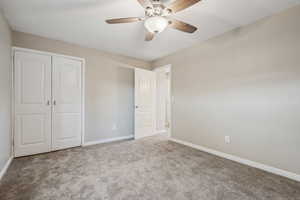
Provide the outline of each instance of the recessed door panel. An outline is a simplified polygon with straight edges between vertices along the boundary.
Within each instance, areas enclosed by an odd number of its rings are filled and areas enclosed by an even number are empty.
[[[37,62],[27,61],[23,61],[22,66],[27,66],[25,67],[21,67],[22,72],[21,73],[21,103],[24,104],[42,104],[44,103],[45,95],[46,95],[44,91],[45,83],[45,68],[46,68],[45,64]],[[33,77],[32,74],[36,74]]]
[[[51,149],[51,107],[50,103],[51,99],[51,57],[45,55],[30,53],[28,52],[16,51],[14,60],[15,64],[14,68],[15,74],[14,78],[15,96],[15,151],[15,156],[22,156],[47,152]]]
[[[82,121],[82,78],[82,62],[70,59],[59,57],[53,57],[53,71],[52,75],[53,91],[53,124],[52,149],[55,150],[67,148],[81,145],[82,125],[81,121]]]
[[[44,143],[46,140],[46,132],[45,127],[44,125],[46,120],[47,120],[45,115],[41,114],[27,114],[23,115],[19,115],[18,117],[20,121],[21,132],[25,132],[29,134],[21,134],[22,136],[20,143],[21,146],[28,145],[34,145]]]
[[[41,153],[48,152],[50,151],[51,139],[49,128],[51,128],[51,116],[47,114],[17,114],[15,118],[15,155],[16,157],[36,154]]]
[[[53,136],[54,144],[53,148],[54,150],[66,148],[76,146],[80,146],[81,144],[81,115],[77,113],[56,113],[54,117],[54,122],[53,124],[55,125],[53,130],[55,134]]]

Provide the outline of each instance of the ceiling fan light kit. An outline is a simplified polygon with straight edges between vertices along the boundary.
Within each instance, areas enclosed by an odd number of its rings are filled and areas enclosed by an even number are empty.
[[[105,21],[109,24],[128,23],[133,22],[144,21],[144,25],[147,31],[145,39],[147,41],[151,41],[155,35],[162,32],[168,27],[176,29],[185,32],[190,33],[194,33],[197,29],[196,27],[191,25],[172,18],[172,15],[199,2],[200,0],[177,0],[170,4],[166,6],[162,4],[160,0],[137,0],[140,4],[145,10],[145,17],[131,17],[127,18],[111,19]]]
[[[169,22],[166,18],[159,16],[153,16],[155,17],[150,17],[146,19],[144,25],[146,29],[150,32],[155,34],[160,33],[168,26]]]

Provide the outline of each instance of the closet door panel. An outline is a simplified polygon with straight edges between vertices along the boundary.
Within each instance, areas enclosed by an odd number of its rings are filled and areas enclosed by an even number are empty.
[[[51,104],[50,106],[51,98],[51,56],[27,52],[17,51],[14,58],[14,72],[15,104],[15,129],[14,133],[15,145],[15,156],[22,156],[41,153],[50,151],[51,147]]]
[[[61,57],[53,57],[53,66],[52,81],[53,89],[52,87],[53,95],[53,124],[52,149],[55,150],[78,146],[81,146],[82,124],[82,62],[75,60],[65,58]]]

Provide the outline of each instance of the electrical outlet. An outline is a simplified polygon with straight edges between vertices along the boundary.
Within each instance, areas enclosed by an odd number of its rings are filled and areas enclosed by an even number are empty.
[[[225,143],[227,144],[231,143],[231,139],[230,136],[225,136]]]

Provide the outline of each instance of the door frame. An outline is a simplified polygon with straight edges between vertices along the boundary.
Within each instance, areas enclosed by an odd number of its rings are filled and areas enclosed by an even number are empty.
[[[172,118],[173,102],[174,100],[172,93],[173,95],[172,90],[172,65],[170,64],[165,65],[152,68],[154,72],[159,71],[163,69],[168,69],[169,71],[169,96],[170,104],[168,109],[169,115],[169,127],[167,131],[167,137],[170,138],[171,138],[172,128],[173,121]],[[160,133],[159,131],[158,133]]]
[[[14,128],[15,120],[15,98],[14,89],[15,91],[14,83],[15,79],[14,77],[15,69],[14,60],[15,56],[15,52],[26,52],[45,55],[52,56],[61,57],[78,61],[82,62],[82,72],[81,76],[82,80],[82,94],[81,99],[82,97],[81,114],[81,120],[82,124],[81,131],[81,146],[83,146],[85,142],[85,68],[86,62],[84,58],[76,57],[61,54],[51,53],[53,52],[42,51],[26,48],[24,48],[13,46],[11,52],[11,82],[11,139],[12,145],[11,143],[12,149],[12,156],[15,157],[14,146],[14,138],[15,132]],[[53,58],[51,58],[51,63],[53,63]]]

